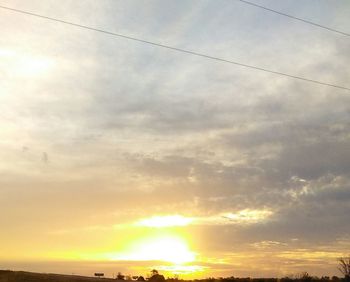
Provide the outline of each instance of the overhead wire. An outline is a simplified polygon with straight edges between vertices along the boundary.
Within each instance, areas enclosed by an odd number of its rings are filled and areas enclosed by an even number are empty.
[[[196,56],[205,58],[221,62],[235,65],[264,72],[291,78],[303,81],[326,86],[340,89],[350,91],[350,88],[345,86],[334,84],[312,79],[307,78],[282,72],[276,71],[261,67],[238,62],[239,61],[235,61],[213,56],[206,54],[188,50],[159,43],[142,39],[135,37],[106,30],[93,27],[72,22],[39,14],[31,12],[9,7],[1,5],[0,4],[0,8],[6,10],[48,20],[61,23],[72,26],[88,30],[102,33],[138,42],[167,49]]]
[[[299,21],[315,26],[319,28],[326,29],[326,30],[350,37],[350,33],[344,32],[337,29],[332,28],[327,26],[316,23],[309,20],[298,17],[278,11],[268,7],[264,6],[245,0],[235,0],[251,6],[252,6],[269,11],[270,12],[278,14],[295,20]]]

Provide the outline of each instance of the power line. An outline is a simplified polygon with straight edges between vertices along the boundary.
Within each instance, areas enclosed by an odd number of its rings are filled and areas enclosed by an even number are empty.
[[[172,50],[175,51],[206,58],[217,61],[236,65],[247,68],[261,71],[287,77],[296,79],[308,82],[350,91],[349,87],[328,83],[299,76],[293,75],[286,73],[272,70],[256,66],[246,64],[234,61],[208,55],[184,49],[158,43],[134,37],[113,32],[92,27],[71,22],[38,14],[26,11],[8,7],[0,5],[0,8],[5,9],[10,11],[24,14],[36,17],[69,25],[85,29],[110,35],[151,45]]]
[[[293,16],[276,10],[248,1],[244,0],[236,0],[238,1],[248,5],[254,6],[277,14],[288,17],[292,19],[300,21],[317,27],[325,29],[329,31],[333,32],[347,36],[350,36],[350,34],[342,31],[319,24],[308,20]]]

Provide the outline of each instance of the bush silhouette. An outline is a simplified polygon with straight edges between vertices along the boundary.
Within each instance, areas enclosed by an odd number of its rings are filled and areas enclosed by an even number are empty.
[[[159,274],[157,270],[153,269],[151,272],[152,274],[148,281],[151,282],[165,282],[165,278],[164,276]]]

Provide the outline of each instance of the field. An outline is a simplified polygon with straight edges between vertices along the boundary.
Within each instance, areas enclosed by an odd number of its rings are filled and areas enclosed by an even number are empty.
[[[187,280],[170,278],[164,279],[163,275],[155,275],[147,279],[148,282],[350,282],[349,277],[344,278],[340,278],[336,276],[331,277],[325,276],[319,277],[313,276],[309,276],[307,272],[306,272],[288,277],[280,278],[265,278],[235,277],[206,278],[204,279]],[[0,270],[0,282],[124,282],[137,282],[134,280],[119,280],[101,277],[102,278],[84,276],[59,274],[45,273],[39,273],[20,271]],[[157,279],[161,277],[163,279]]]
[[[101,278],[105,282],[111,282],[111,281],[115,282],[116,279],[87,277],[74,275],[46,274],[48,273],[38,273],[19,271],[0,270],[0,282],[101,282]]]

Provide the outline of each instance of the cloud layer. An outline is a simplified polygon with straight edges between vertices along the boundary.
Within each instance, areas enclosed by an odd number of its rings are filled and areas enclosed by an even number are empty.
[[[196,238],[203,265],[211,269],[213,275],[281,275],[306,269],[315,274],[335,274],[335,257],[346,254],[349,244],[348,216],[350,209],[350,96],[344,91],[241,68],[83,30],[2,10],[0,20],[2,35],[0,39],[0,123],[0,224],[7,227],[0,235],[4,250],[12,256],[0,256],[2,260],[33,258],[36,248],[43,255],[62,248],[81,250],[108,249],[108,243],[100,244],[93,237],[113,243],[110,237],[119,235],[116,226],[158,215],[182,215],[189,218],[201,218],[201,224],[186,225],[187,236]],[[84,1],[41,2],[42,1],[3,1],[5,5],[166,44],[306,77],[349,86],[350,43],[347,38],[233,2],[150,1],[146,2]],[[303,11],[295,1],[258,1],[263,4],[328,25],[345,29],[350,26],[347,15],[350,7],[346,1],[329,2],[303,3]],[[245,224],[251,213],[241,211],[269,211],[268,221],[255,217],[254,224]],[[224,264],[211,263],[210,258],[223,258]],[[67,247],[67,242],[76,242],[76,247]],[[261,268],[246,267],[251,262]],[[223,214],[229,219],[221,223]],[[98,234],[102,227],[106,234]]]

